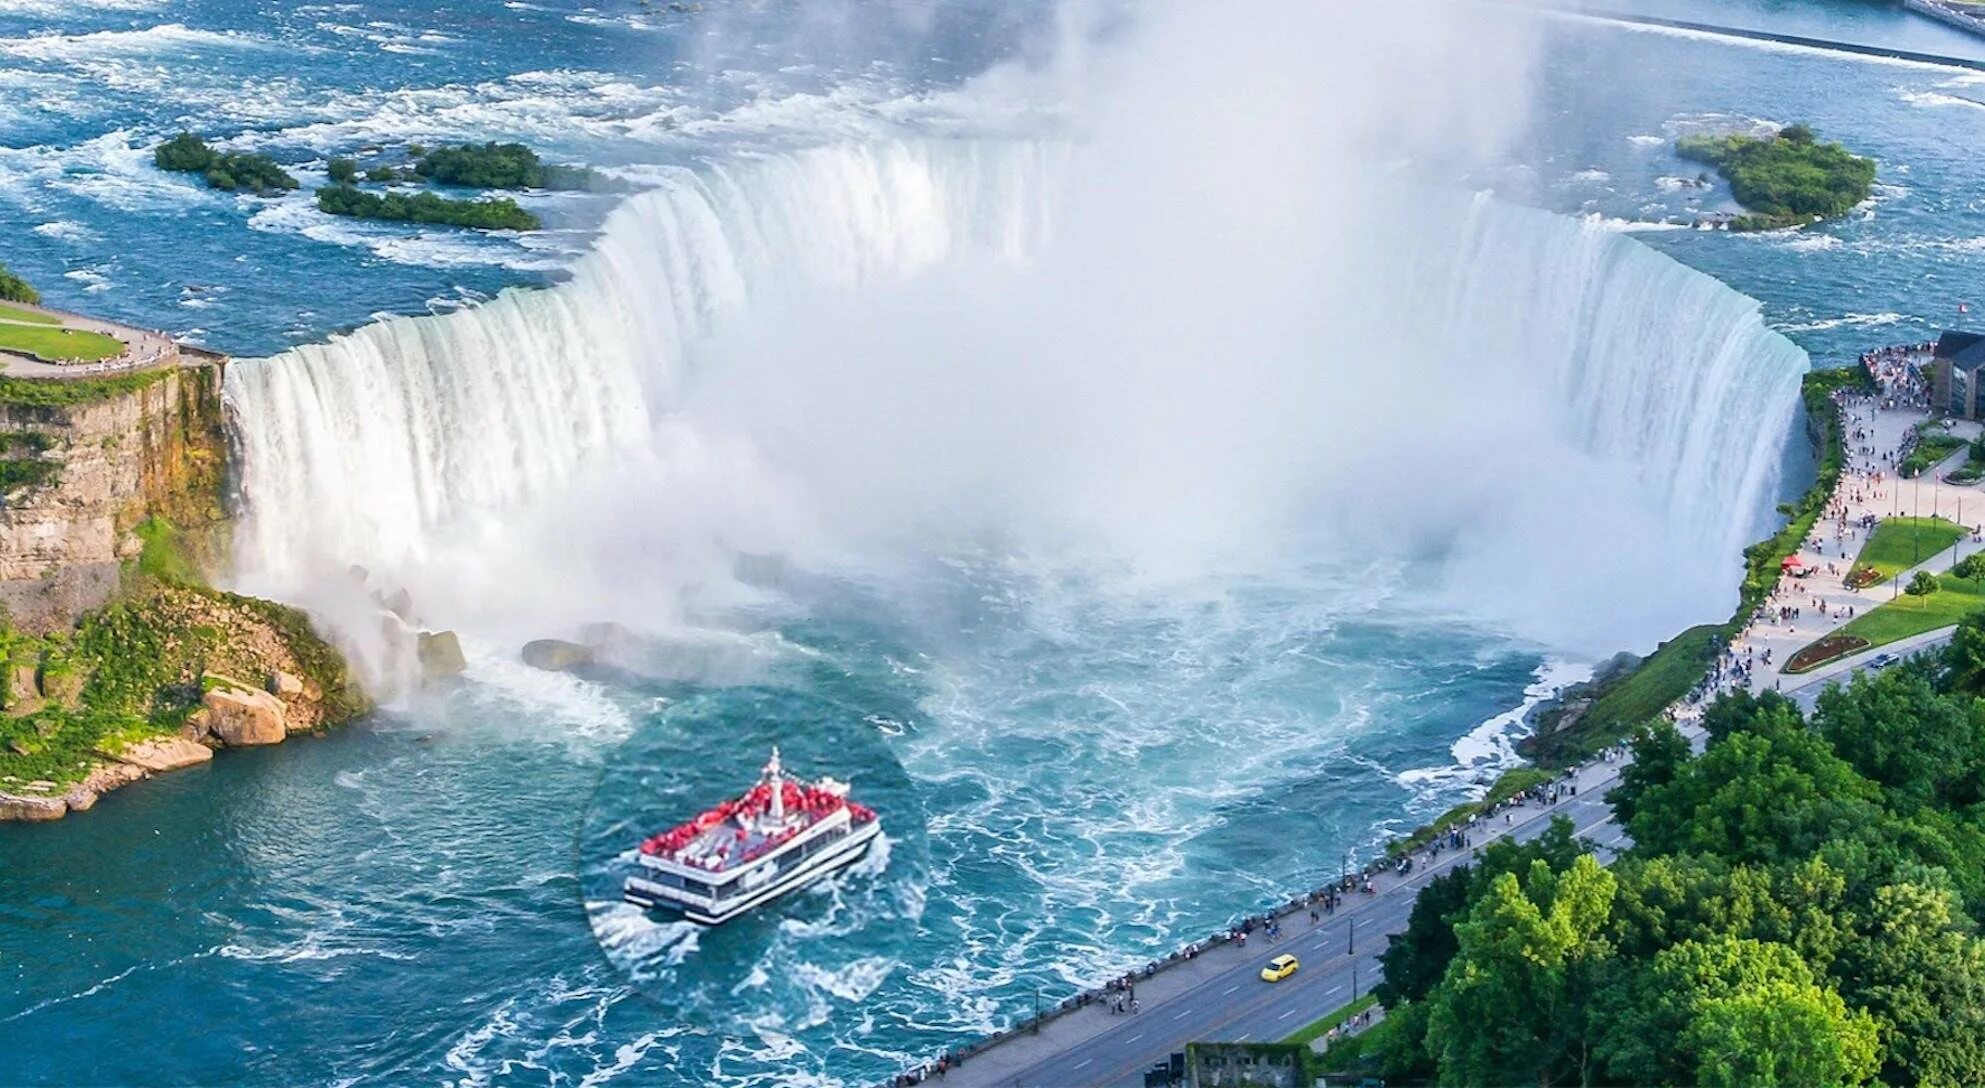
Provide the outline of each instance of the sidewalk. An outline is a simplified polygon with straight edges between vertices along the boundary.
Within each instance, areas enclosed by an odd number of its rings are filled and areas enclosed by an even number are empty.
[[[1179,953],[1134,972],[1136,992],[1143,1013],[1114,1014],[1101,987],[1057,1005],[1035,1033],[1025,1023],[986,1039],[945,1073],[945,1084],[1003,1088],[1035,1066],[1141,1018],[1235,970],[1257,971],[1265,951],[1277,947],[1257,929],[1245,943],[1221,935],[1189,946],[1191,954]],[[1411,872],[1402,876],[1390,865],[1371,875],[1375,892],[1349,891],[1336,912],[1324,915],[1317,928],[1307,924],[1307,907],[1300,898],[1277,908],[1274,916],[1285,922],[1285,941],[1351,917],[1361,923],[1394,905],[1401,905],[1401,924],[1420,888],[1435,876],[1472,862],[1482,847],[1507,837],[1525,841],[1547,828],[1552,817],[1567,809],[1565,800],[1557,804],[1525,803],[1505,810],[1512,820],[1504,824],[1504,812],[1485,817],[1467,831],[1473,846],[1443,850],[1430,862],[1428,850],[1417,851]],[[1578,794],[1567,801],[1597,801],[1616,781],[1623,759],[1583,765],[1561,783],[1577,786]],[[1394,929],[1374,925],[1368,932],[1361,924],[1357,935],[1375,953]],[[1364,977],[1367,988],[1379,980],[1375,964]],[[1332,1008],[1318,1008],[1314,1016],[1326,1015]],[[1598,825],[1578,829],[1587,834]]]

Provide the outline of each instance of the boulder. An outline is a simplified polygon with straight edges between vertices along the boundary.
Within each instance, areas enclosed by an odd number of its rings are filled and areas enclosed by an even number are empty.
[[[527,664],[537,668],[553,671],[565,671],[589,664],[594,658],[594,651],[587,646],[556,639],[540,639],[527,643],[522,650],[522,660]]]
[[[0,821],[20,821],[35,822],[59,819],[68,812],[68,802],[62,797],[46,797],[24,796],[0,793]]]
[[[403,587],[382,601],[382,607],[407,623],[413,623],[413,602],[409,591]]]
[[[299,677],[277,669],[272,675],[268,687],[270,692],[280,697],[302,696],[305,689],[304,681]]]
[[[207,713],[207,726],[215,737],[230,747],[266,745],[283,742],[287,735],[286,713],[280,700],[270,692],[223,685],[205,692],[203,706]]]
[[[461,674],[466,668],[466,661],[457,634],[451,631],[422,632],[418,635],[417,654],[424,680],[432,680],[453,677]]]
[[[178,736],[151,738],[125,747],[115,758],[153,773],[162,773],[210,761],[213,756],[212,748]]]

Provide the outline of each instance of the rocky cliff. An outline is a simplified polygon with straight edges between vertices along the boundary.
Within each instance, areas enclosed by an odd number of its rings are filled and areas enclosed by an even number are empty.
[[[180,527],[191,550],[211,561],[221,539],[226,450],[220,392],[223,363],[217,358],[194,365],[120,377],[59,382],[0,379],[0,603],[10,627],[39,634],[59,630],[110,601],[119,588],[121,565],[141,552],[138,528],[150,517],[163,517]]]
[[[200,356],[183,366],[102,378],[28,380],[0,377],[0,649],[0,820],[43,820],[90,808],[102,793],[144,778],[206,761],[216,749],[270,744],[352,718],[368,706],[340,654],[320,637],[300,610],[211,588],[207,576],[220,568],[228,524],[223,499],[227,452],[220,395],[223,359]]]

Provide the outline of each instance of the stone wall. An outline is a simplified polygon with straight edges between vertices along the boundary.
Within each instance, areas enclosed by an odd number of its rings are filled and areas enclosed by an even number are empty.
[[[68,627],[83,613],[103,606],[118,589],[121,563],[137,556],[143,545],[133,530],[153,514],[167,517],[185,533],[197,551],[211,551],[224,536],[223,487],[226,453],[221,396],[221,362],[179,368],[141,389],[91,403],[57,408],[0,404],[0,460],[53,462],[48,479],[14,487],[0,499],[0,602],[12,627],[37,634]]]

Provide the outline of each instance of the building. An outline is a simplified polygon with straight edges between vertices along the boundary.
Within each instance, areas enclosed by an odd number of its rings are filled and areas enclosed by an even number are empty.
[[[1980,370],[1985,368],[1985,335],[1947,330],[1941,334],[1935,346],[1931,382],[1931,403],[1934,410],[1943,410],[1963,419],[1975,420],[1980,418]]]

